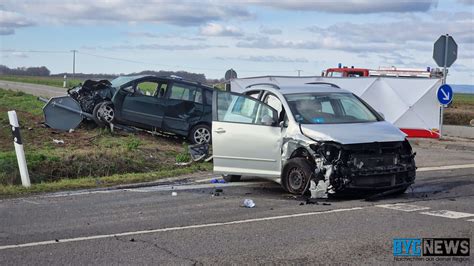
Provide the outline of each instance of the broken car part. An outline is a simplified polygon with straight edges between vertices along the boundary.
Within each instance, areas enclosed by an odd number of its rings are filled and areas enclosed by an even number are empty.
[[[80,105],[77,101],[72,98],[68,96],[63,96],[59,97],[54,97],[48,100],[40,97],[38,99],[46,103],[47,104],[43,107],[43,111],[46,125],[52,128],[64,131],[69,131],[70,129],[74,129],[82,122],[83,118],[88,118],[92,119],[92,115],[83,111],[82,110]]]

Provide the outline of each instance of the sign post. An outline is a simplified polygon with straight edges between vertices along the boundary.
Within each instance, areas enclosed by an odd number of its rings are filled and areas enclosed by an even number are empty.
[[[438,90],[437,96],[440,103],[440,122],[439,131],[440,137],[442,136],[443,116],[444,110],[444,106],[450,103],[453,95],[451,87],[449,85],[449,93],[447,92],[448,88],[442,86],[446,84],[447,74],[447,68],[451,66],[455,62],[457,58],[457,45],[453,38],[447,34],[439,37],[437,41],[434,44],[433,54],[433,58],[439,67],[443,67],[443,76],[442,85]],[[441,94],[446,93],[440,99],[440,91]],[[442,103],[447,101],[448,97],[450,100],[446,103]]]

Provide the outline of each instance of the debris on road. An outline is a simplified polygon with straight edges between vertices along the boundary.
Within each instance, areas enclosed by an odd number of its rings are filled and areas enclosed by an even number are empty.
[[[226,183],[226,181],[222,179],[221,179],[213,178],[215,179],[211,179],[210,183],[223,183],[221,184]]]
[[[252,199],[245,199],[243,203],[243,206],[247,208],[254,208],[256,205]]]
[[[173,191],[171,194],[171,196],[177,196],[178,195],[177,192]]]

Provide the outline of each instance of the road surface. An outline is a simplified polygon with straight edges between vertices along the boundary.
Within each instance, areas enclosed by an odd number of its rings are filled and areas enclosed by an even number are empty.
[[[20,91],[37,96],[40,96],[49,98],[57,96],[61,96],[66,94],[66,89],[52,86],[43,85],[26,83],[10,81],[0,80],[0,88],[12,90],[16,91]]]
[[[177,184],[129,189],[59,193],[0,201],[0,265],[19,265],[30,264],[53,265],[78,264],[169,264],[199,265],[204,264],[258,264],[262,263],[283,264],[386,264],[411,263],[395,261],[392,244],[394,238],[460,237],[472,239],[474,222],[474,152],[469,149],[432,145],[424,141],[414,146],[417,152],[418,168],[416,184],[404,195],[371,202],[360,199],[345,199],[321,201],[316,204],[304,204],[303,200],[284,193],[278,185],[248,177],[245,182],[226,184],[211,184],[205,180],[187,184]],[[471,256],[444,263],[472,265],[473,248],[471,243]],[[256,202],[256,208],[245,208],[241,206],[246,197]],[[221,188],[223,192],[216,193],[215,187]],[[177,196],[172,196],[172,191],[177,192]]]

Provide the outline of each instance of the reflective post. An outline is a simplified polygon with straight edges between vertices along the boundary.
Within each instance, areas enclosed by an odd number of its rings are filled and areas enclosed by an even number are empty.
[[[31,185],[29,176],[27,166],[26,160],[23,147],[17,115],[15,111],[8,111],[9,122],[11,126],[14,144],[19,168],[22,184],[25,187],[30,187]]]

